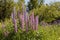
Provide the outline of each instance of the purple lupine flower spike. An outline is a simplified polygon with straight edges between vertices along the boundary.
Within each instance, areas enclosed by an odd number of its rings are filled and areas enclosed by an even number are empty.
[[[32,26],[32,16],[31,14],[29,18],[30,18],[29,26],[30,24],[31,29],[33,29]]]
[[[21,29],[24,30],[24,15],[21,14],[19,10],[18,12],[18,15],[20,23]]]
[[[6,38],[9,34],[9,32],[7,31],[6,32],[5,30],[4,35]]]
[[[3,21],[2,24],[2,28],[4,31],[5,26]]]
[[[35,19],[35,30],[39,29],[38,28],[38,16],[36,16]]]
[[[30,16],[30,25],[33,30],[34,30],[34,23],[35,25],[34,21],[35,23],[34,18],[34,14],[33,12]]]
[[[20,25],[21,27],[21,13],[18,9],[18,16]]]
[[[2,28],[4,32],[3,33],[5,37],[8,36],[9,32],[4,30],[5,28],[4,22],[2,22]]]
[[[5,26],[3,21],[2,23],[2,29],[4,32],[3,33],[6,37],[5,33],[4,28],[5,30]]]
[[[12,14],[12,19],[14,26],[14,31],[17,32],[17,25],[15,17],[15,8],[14,11]]]
[[[24,19],[26,22],[27,16],[27,12],[25,10],[23,14],[24,15]]]
[[[20,18],[20,11],[18,9],[18,18]]]
[[[23,32],[24,30],[24,15],[22,15],[21,18],[21,25]]]
[[[34,11],[32,14],[32,27],[34,31],[35,25],[34,27],[35,22],[34,17]]]
[[[23,8],[25,7],[23,3],[22,2],[22,6],[24,18],[24,22],[26,27],[26,31],[28,31],[28,16],[26,10]]]
[[[29,21],[29,17],[27,12],[26,14],[26,31],[28,32]]]

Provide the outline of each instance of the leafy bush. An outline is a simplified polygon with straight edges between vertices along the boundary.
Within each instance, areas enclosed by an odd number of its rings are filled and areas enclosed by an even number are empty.
[[[41,7],[34,9],[33,10],[35,14],[35,15],[39,15],[39,21],[41,21],[50,22],[59,18],[60,18],[60,9],[59,11],[60,7],[59,9],[60,3],[60,2],[56,2],[48,5],[41,5]]]

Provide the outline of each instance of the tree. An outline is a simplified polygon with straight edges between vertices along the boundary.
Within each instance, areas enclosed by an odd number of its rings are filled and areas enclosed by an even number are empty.
[[[55,2],[51,4],[50,5],[51,11],[55,19],[60,19],[60,2]]]
[[[31,0],[28,2],[28,6],[29,10],[31,10],[38,7],[43,4],[44,0]]]
[[[23,0],[18,0],[17,5],[18,5],[18,9],[19,9],[21,13],[25,7],[25,1]]]
[[[39,15],[39,21],[52,22],[53,20],[60,19],[60,3],[58,2],[53,3],[48,5],[43,4],[45,5],[41,5],[41,7],[33,9],[33,10],[35,14],[35,15]]]
[[[4,18],[9,18],[11,14],[13,7],[14,3],[13,0],[0,0],[0,22],[1,20],[4,21],[6,19]]]
[[[5,18],[8,18],[9,19],[11,15],[11,13],[13,10],[14,4],[13,0],[0,0],[0,22],[2,22],[2,28],[5,34],[4,28],[5,30],[5,22],[4,24]],[[7,31],[6,30],[6,32],[7,32]]]

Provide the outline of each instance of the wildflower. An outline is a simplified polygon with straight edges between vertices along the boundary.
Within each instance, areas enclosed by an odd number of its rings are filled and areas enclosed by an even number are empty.
[[[25,7],[23,3],[22,2],[22,6],[24,18],[24,22],[26,27],[26,31],[28,31],[28,16],[26,10],[23,8]]]
[[[29,23],[29,17],[27,13],[26,14],[26,23],[25,21],[26,25],[26,31],[28,31]]]
[[[9,32],[7,31],[6,32],[5,30],[4,35],[6,38],[9,34]]]
[[[34,30],[34,25],[35,23],[34,18],[34,14],[33,12],[30,16],[30,25],[33,30]]]
[[[16,33],[17,31],[17,25],[15,17],[15,7],[14,10],[12,14],[12,20],[14,25],[14,29]]]
[[[21,13],[18,9],[18,13],[19,23],[21,27]]]
[[[29,19],[30,17],[29,22],[30,20],[29,25],[33,30],[32,25],[32,16],[30,14]]]
[[[35,25],[34,27],[35,22],[34,17],[34,13],[32,13],[32,28],[34,31]]]
[[[38,16],[36,16],[35,19],[35,30],[39,29],[38,28]]]
[[[5,26],[3,21],[2,24],[2,28],[4,31]]]
[[[24,15],[21,14],[20,16],[21,22],[21,29],[24,30]]]

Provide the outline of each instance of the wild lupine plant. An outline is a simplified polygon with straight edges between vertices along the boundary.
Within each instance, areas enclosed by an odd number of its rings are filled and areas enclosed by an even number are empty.
[[[33,11],[31,15],[27,15],[29,14],[25,11],[27,10],[24,10],[24,5],[22,5],[23,9],[23,10],[22,14],[18,9],[18,15],[20,23],[21,30],[23,30],[24,32],[24,30],[28,31],[29,26],[32,30],[37,30],[38,28],[38,16],[36,16],[35,18],[34,13]],[[12,18],[14,26],[15,32],[17,32],[17,25],[15,16],[16,14],[15,13],[15,9],[14,7],[14,12],[12,14]]]
[[[30,14],[29,19],[30,19],[29,22],[30,20],[29,25],[31,28],[32,30],[32,16]]]
[[[28,19],[29,21],[28,17],[29,18],[27,13],[25,9],[24,8],[24,4],[22,2],[22,6],[23,12],[22,13],[24,17],[24,20],[26,31],[28,31],[28,24],[29,26]]]
[[[34,17],[34,12],[32,12],[32,28],[34,31],[35,28],[35,24],[34,26],[35,22]]]
[[[25,14],[25,21],[26,31],[28,31],[29,23],[29,17],[27,11]]]
[[[11,16],[12,16],[12,20],[14,25],[14,31],[17,32],[17,25],[15,17],[16,13],[15,15],[15,7],[14,10]]]
[[[24,15],[21,14],[20,16],[21,20],[21,27],[23,31],[24,29]]]
[[[34,12],[32,12],[32,14],[30,16],[30,25],[33,30],[37,30],[38,28],[38,15],[34,17]]]
[[[35,19],[35,30],[39,29],[38,28],[38,16],[36,16]]]

